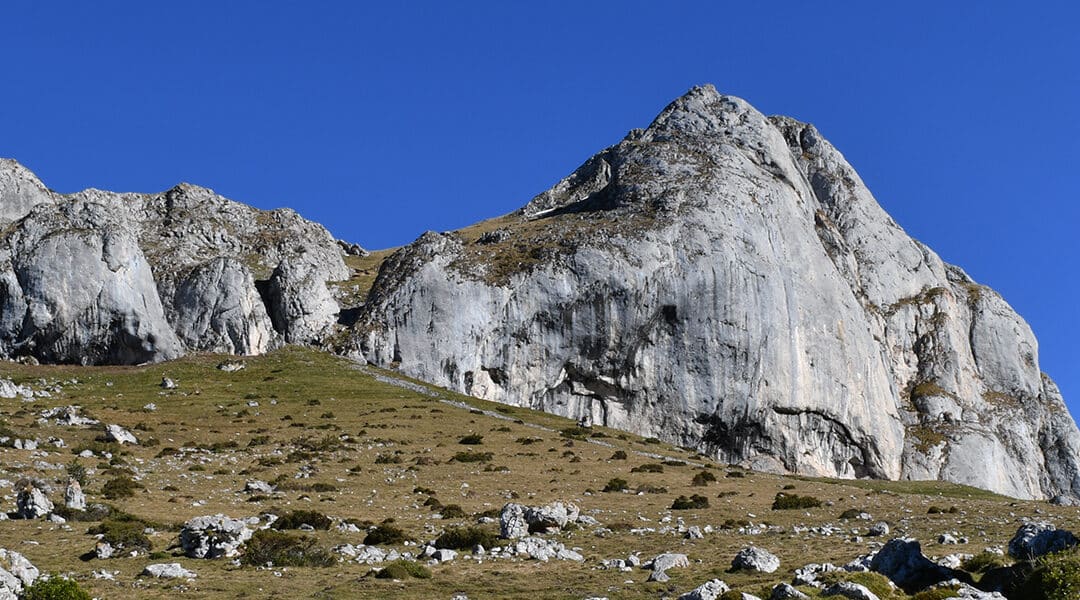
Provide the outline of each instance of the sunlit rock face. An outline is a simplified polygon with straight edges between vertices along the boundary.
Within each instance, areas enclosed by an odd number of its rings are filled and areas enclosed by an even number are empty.
[[[291,210],[262,211],[226,199],[205,188],[184,184],[159,194],[122,194],[91,189],[67,196],[49,191],[32,173],[13,160],[0,161],[0,354],[11,356],[29,355],[46,362],[128,364],[166,360],[194,351],[257,354],[289,341],[309,342],[336,323],[338,306],[327,290],[327,282],[348,278],[339,245],[322,226],[305,220]]]
[[[635,130],[514,214],[450,234],[429,232],[385,261],[354,331],[355,344],[368,360],[461,392],[653,436],[754,468],[831,476],[950,480],[1024,498],[1080,496],[1078,465],[1080,438],[1055,386],[1039,371],[1037,345],[1030,329],[1002,298],[910,237],[882,210],[848,162],[812,126],[784,117],[765,117],[744,101],[707,87],[695,88],[666,108],[646,130]]]

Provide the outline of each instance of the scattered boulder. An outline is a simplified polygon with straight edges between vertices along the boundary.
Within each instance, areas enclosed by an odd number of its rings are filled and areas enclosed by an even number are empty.
[[[731,589],[725,583],[717,578],[704,583],[693,590],[679,596],[677,600],[718,600],[722,594],[723,594]]]
[[[652,571],[647,581],[665,582],[669,580],[666,570],[678,567],[687,567],[690,565],[688,557],[684,554],[676,553],[663,553],[655,557],[650,561],[646,562],[643,566],[652,570]]]
[[[42,419],[53,419],[57,425],[66,426],[88,426],[97,425],[100,421],[80,415],[81,407],[70,405],[69,406],[57,407],[45,410],[40,413]]]
[[[775,586],[772,590],[769,600],[802,600],[809,599],[809,596],[787,583],[782,583]]]
[[[105,436],[108,441],[117,443],[122,445],[127,444],[138,445],[138,439],[130,432],[119,425],[111,424],[106,426]]]
[[[553,540],[549,540],[537,537],[526,537],[518,540],[512,548],[512,554],[528,556],[530,558],[546,562],[551,559],[568,560],[579,562],[583,561],[584,557],[574,550],[566,548],[563,544]]]
[[[737,570],[748,570],[765,573],[771,573],[776,571],[780,565],[780,559],[766,550],[754,546],[750,546],[741,550],[735,557],[732,562],[732,569]]]
[[[98,541],[95,545],[94,552],[95,558],[102,560],[112,558],[116,553],[116,548],[113,547],[111,543],[104,541]]]
[[[242,370],[246,368],[246,364],[241,361],[225,361],[218,364],[216,368],[224,372],[236,372]]]
[[[275,489],[272,485],[264,481],[258,480],[250,480],[245,483],[244,492],[249,493],[269,494],[274,493]]]
[[[1080,542],[1073,533],[1067,530],[1057,528],[1047,521],[1026,523],[1020,527],[1008,544],[1008,553],[1011,557],[1022,560],[1028,560],[1040,557],[1047,554],[1060,551],[1075,546]]]
[[[204,558],[233,557],[239,555],[240,547],[254,534],[244,520],[230,518],[222,514],[194,517],[185,523],[180,533],[180,544],[186,556],[193,558]]]
[[[160,386],[164,389],[175,389],[179,386],[175,381],[168,377],[163,377]]]
[[[24,588],[30,586],[36,581],[40,574],[39,570],[27,559],[21,553],[0,548],[0,599],[7,600],[14,600],[20,596]]]
[[[944,533],[939,536],[937,540],[939,544],[946,545],[951,545],[960,544],[957,538],[951,534],[948,533]]]
[[[879,597],[863,585],[851,582],[839,582],[828,587],[823,593],[822,596],[841,596],[853,600],[879,600]]]
[[[923,555],[919,542],[906,538],[893,538],[873,558],[870,565],[870,570],[880,573],[910,594],[921,590],[931,585],[956,578],[965,581],[970,581],[970,577],[965,573],[946,568],[933,562]]]
[[[888,523],[881,521],[870,526],[866,535],[873,537],[877,537],[889,535],[890,529]]]
[[[513,503],[507,503],[500,512],[500,537],[507,539],[517,539],[527,536],[529,532],[529,528],[528,523],[525,518],[525,507],[519,504]]]
[[[33,398],[33,392],[31,388],[13,383],[10,379],[0,378],[0,398],[11,399],[18,397],[29,398]]]
[[[197,577],[197,574],[184,568],[178,563],[162,563],[147,565],[141,573],[141,575],[150,576],[157,578],[182,578],[191,579]]]
[[[54,505],[48,498],[45,493],[32,482],[28,481],[24,481],[17,485],[18,489],[16,514],[21,518],[26,519],[35,519],[46,515],[52,512]]]

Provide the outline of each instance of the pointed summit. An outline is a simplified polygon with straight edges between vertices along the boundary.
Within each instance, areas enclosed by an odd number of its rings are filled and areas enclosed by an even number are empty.
[[[54,195],[38,178],[35,174],[14,159],[0,158],[0,218],[0,222],[9,222],[17,220],[25,216],[37,205],[55,200]]]

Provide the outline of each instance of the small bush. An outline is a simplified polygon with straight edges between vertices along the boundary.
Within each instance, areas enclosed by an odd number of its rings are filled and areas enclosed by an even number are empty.
[[[1080,597],[1080,553],[1074,549],[1041,557],[1035,564],[1035,570],[1031,573],[1020,587],[1015,597],[1031,600],[1074,600]]]
[[[363,542],[366,545],[375,545],[398,544],[411,539],[398,527],[388,524],[380,524],[369,531]]]
[[[668,493],[669,490],[663,486],[656,486],[648,484],[642,484],[637,487],[635,491],[638,493],[663,494]]]
[[[477,545],[481,545],[488,549],[499,544],[497,535],[479,527],[455,527],[448,529],[436,539],[435,544],[436,548],[442,548],[460,550],[471,549]]]
[[[483,443],[482,441],[484,436],[477,434],[472,434],[461,437],[457,443],[465,445],[478,445]]]
[[[480,462],[482,463],[491,461],[493,457],[493,452],[475,452],[471,451],[458,452],[453,457],[454,462],[469,463]]]
[[[629,490],[629,484],[625,479],[617,478],[611,478],[602,490],[604,492],[619,492]]]
[[[443,518],[449,519],[454,518],[463,518],[467,516],[465,512],[460,505],[454,504],[442,506],[439,511]]]
[[[610,460],[627,460],[628,456],[626,452],[622,450],[617,450],[611,456]]]
[[[781,510],[804,509],[820,507],[823,503],[818,499],[811,496],[800,496],[796,494],[788,494],[781,492],[776,494],[772,506],[772,510]]]
[[[654,437],[649,437],[642,440],[644,444],[660,444],[661,442],[662,441],[658,438]]]
[[[647,463],[631,468],[630,473],[663,473],[664,471],[663,465],[655,463]]]
[[[728,478],[745,478],[745,473],[738,471],[728,471],[725,476]]]
[[[137,520],[126,521],[110,519],[88,529],[87,533],[91,535],[102,535],[101,540],[110,544],[118,549],[122,549],[126,551],[140,551],[149,552],[152,548],[151,542],[144,532],[148,524]]]
[[[967,560],[963,563],[961,568],[970,573],[982,573],[991,569],[1008,566],[1011,562],[1003,555],[984,551]]]
[[[91,600],[91,595],[82,589],[76,581],[55,575],[46,579],[41,577],[30,586],[24,589],[21,598],[25,600]]]
[[[671,510],[680,510],[703,509],[709,507],[709,502],[707,498],[698,494],[695,494],[688,497],[681,495],[672,503]]]
[[[589,428],[576,427],[566,428],[560,431],[560,435],[565,438],[581,440],[585,440],[591,432]]]
[[[422,579],[427,579],[431,577],[431,572],[427,567],[415,562],[399,560],[387,565],[375,574],[375,577],[381,579],[392,579],[403,580],[410,577]]]
[[[857,509],[852,508],[844,511],[840,514],[838,518],[845,520],[855,519],[859,517],[864,511]]]
[[[334,565],[337,561],[333,554],[326,550],[317,546],[315,539],[304,536],[296,536],[272,530],[261,530],[254,533],[251,539],[247,542],[243,562],[250,565],[259,566],[270,564],[277,566],[312,567],[326,567]]]
[[[129,477],[125,476],[120,476],[109,480],[103,485],[102,492],[105,498],[113,500],[131,497],[135,495],[136,491],[143,489],[141,485]]]
[[[273,528],[279,530],[298,529],[305,524],[319,530],[328,530],[331,525],[331,519],[325,515],[316,511],[308,510],[294,510],[279,517],[273,524]]]
[[[926,514],[955,514],[959,512],[959,509],[955,506],[951,506],[947,509],[931,505],[928,510]]]
[[[67,465],[66,472],[69,479],[77,481],[82,487],[86,487],[88,479],[87,478],[87,471],[77,458]]]
[[[693,477],[691,483],[692,486],[703,487],[708,485],[708,483],[717,481],[716,475],[708,471],[698,471]]]

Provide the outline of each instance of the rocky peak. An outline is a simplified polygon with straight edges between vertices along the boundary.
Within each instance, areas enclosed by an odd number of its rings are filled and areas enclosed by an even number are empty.
[[[33,173],[15,160],[6,158],[0,158],[0,222],[9,222],[17,220],[28,214],[33,208],[39,204],[53,201],[54,195]]]

